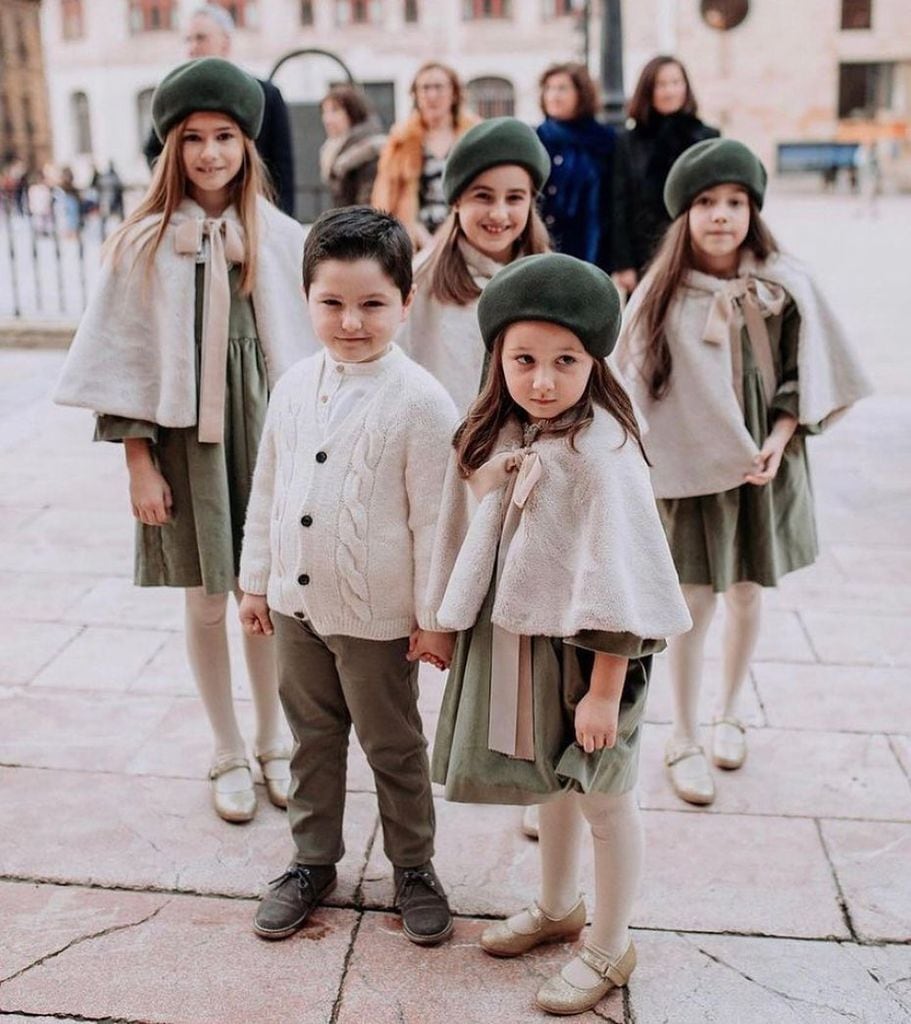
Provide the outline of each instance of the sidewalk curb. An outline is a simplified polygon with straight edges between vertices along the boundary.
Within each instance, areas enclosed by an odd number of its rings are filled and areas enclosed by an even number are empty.
[[[31,349],[68,350],[77,326],[76,322],[52,322],[0,319],[0,349]]]

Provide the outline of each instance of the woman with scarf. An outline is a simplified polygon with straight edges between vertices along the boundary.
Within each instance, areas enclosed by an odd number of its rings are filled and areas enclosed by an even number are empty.
[[[321,115],[327,138],[319,150],[321,180],[329,187],[334,207],[369,204],[380,154],[386,141],[379,121],[370,108],[369,101],[364,93],[354,85],[340,85],[332,87],[320,104]]]

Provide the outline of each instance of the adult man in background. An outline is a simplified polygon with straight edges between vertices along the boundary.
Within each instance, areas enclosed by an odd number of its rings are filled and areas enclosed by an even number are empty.
[[[261,133],[256,141],[257,149],[267,168],[274,188],[276,205],[286,213],[293,216],[295,195],[293,154],[288,111],[279,89],[270,82],[258,79],[264,92],[265,104]],[[196,8],[188,18],[185,39],[187,60],[210,56],[229,58],[233,33],[235,28],[233,20],[225,9],[215,4],[209,3]],[[162,151],[162,144],[153,130],[144,148],[145,158],[151,167]]]

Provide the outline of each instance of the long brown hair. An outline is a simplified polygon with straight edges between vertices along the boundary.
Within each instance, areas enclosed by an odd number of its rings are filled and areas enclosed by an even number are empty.
[[[511,417],[516,417],[521,424],[528,421],[527,413],[514,401],[507,388],[502,362],[502,354],[506,329],[495,338],[489,368],[484,386],[457,430],[453,440],[460,474],[466,478],[490,458],[500,433]],[[559,418],[552,429],[545,429],[549,436],[564,436],[575,452],[575,437],[593,421],[595,405],[603,407],[617,420],[624,432],[623,444],[632,435],[647,462],[638,425],[629,396],[610,370],[605,360],[594,358],[586,389],[576,404]]]
[[[648,271],[643,299],[633,317],[633,323],[641,326],[646,338],[643,374],[648,386],[650,395],[655,399],[662,399],[669,391],[672,368],[672,358],[666,335],[666,327],[671,307],[687,272],[698,268],[689,230],[687,209],[676,218],[668,229]],[[750,196],[750,222],[747,234],[740,248],[748,250],[761,262],[780,250],[777,242],[762,218],[754,199]]]
[[[430,275],[430,296],[443,303],[464,306],[476,300],[481,295],[481,290],[472,277],[459,246],[459,240],[466,237],[459,221],[457,210],[453,209],[438,230],[439,240],[434,243],[432,254],[416,275],[418,281]],[[524,230],[514,244],[510,262],[521,255],[534,255],[551,251],[550,238],[533,198]]]
[[[116,263],[129,243],[137,244],[137,254],[149,269],[175,211],[187,194],[188,184],[181,151],[182,134],[189,117],[173,127],[166,137],[162,152],[154,168],[151,184],[141,202],[105,244],[104,255]],[[261,194],[271,200],[272,194],[267,172],[252,140],[242,133],[244,159],[240,170],[231,184],[230,205],[234,205],[244,232],[246,255],[240,282],[240,291],[246,297],[252,292],[256,278],[259,231],[256,201]],[[138,233],[138,226],[144,219],[158,216],[159,221]]]
[[[654,91],[658,74],[663,67],[673,63],[679,68],[686,86],[686,97],[679,112],[697,116],[698,106],[684,65],[675,57],[668,55],[660,55],[649,60],[642,70],[628,105],[628,116],[635,121],[637,125],[647,125],[656,112],[653,103]]]

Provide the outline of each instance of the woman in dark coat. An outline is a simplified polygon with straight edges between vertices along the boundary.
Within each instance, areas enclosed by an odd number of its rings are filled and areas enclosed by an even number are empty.
[[[540,104],[546,119],[536,130],[551,158],[552,170],[543,190],[541,212],[556,250],[598,265],[606,271],[611,271],[609,217],[611,165],[615,139],[614,129],[595,120],[598,103],[596,87],[584,65],[576,63],[563,63],[550,66],[540,78]]]
[[[644,67],[629,105],[627,127],[618,137],[614,162],[611,227],[613,263],[617,282],[628,291],[633,290],[670,223],[663,199],[664,184],[671,166],[682,152],[697,142],[720,135],[718,130],[704,124],[697,116],[697,103],[683,65],[673,57],[662,55],[652,59]]]
[[[320,150],[320,171],[322,180],[329,187],[334,207],[369,204],[377,169],[379,157],[386,140],[379,121],[371,111],[367,97],[360,89],[350,85],[333,86],[321,103],[321,114],[327,137]]]

